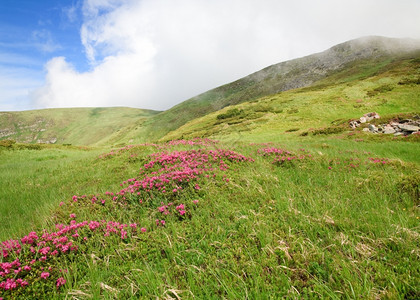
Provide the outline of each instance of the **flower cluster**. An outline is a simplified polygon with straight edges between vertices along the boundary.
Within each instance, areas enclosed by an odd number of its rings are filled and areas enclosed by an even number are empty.
[[[140,196],[142,192],[146,192],[157,191],[163,193],[171,193],[175,194],[182,190],[191,183],[197,180],[203,176],[210,177],[216,177],[217,171],[225,171],[229,169],[228,162],[234,162],[253,161],[253,159],[248,158],[233,151],[221,149],[213,150],[198,149],[196,150],[165,152],[154,153],[149,156],[152,159],[144,165],[144,169],[140,169],[140,178],[132,178],[123,182],[122,186],[127,185],[126,187],[117,192],[113,199],[121,199],[126,200],[128,194]],[[197,182],[194,186],[196,190],[201,189]]]
[[[19,288],[23,288],[29,284],[31,279],[36,278],[54,281],[56,288],[64,285],[66,281],[61,275],[62,271],[54,269],[50,264],[58,257],[72,253],[77,253],[80,246],[87,242],[92,235],[100,233],[105,237],[112,235],[120,236],[124,240],[137,233],[138,226],[136,223],[126,224],[112,221],[106,222],[105,220],[97,221],[85,221],[77,223],[75,220],[71,220],[70,225],[56,224],[56,231],[39,233],[33,231],[20,239],[3,241],[0,245],[0,258],[2,262],[0,264],[0,291],[5,291]],[[146,228],[142,227],[139,231],[146,232]]]
[[[91,240],[99,236],[105,240],[111,237],[125,241],[136,235],[147,231],[145,227],[141,227],[136,223],[126,224],[113,221],[93,220],[78,222],[79,211],[68,211],[69,208],[90,208],[101,209],[95,205],[101,205],[107,210],[110,202],[113,207],[130,206],[132,199],[141,204],[146,200],[155,199],[157,194],[167,200],[157,207],[158,212],[152,210],[152,214],[159,214],[155,225],[166,226],[165,217],[170,214],[181,220],[189,216],[192,209],[197,206],[199,200],[193,200],[191,204],[179,201],[178,193],[188,188],[194,191],[200,191],[205,183],[205,178],[218,179],[226,183],[230,180],[224,175],[219,177],[219,173],[229,170],[233,163],[244,162],[253,162],[253,159],[229,150],[219,149],[212,150],[200,148],[202,146],[213,146],[218,142],[206,139],[196,139],[191,141],[181,140],[168,142],[162,145],[150,145],[161,149],[165,149],[179,145],[193,146],[198,145],[197,149],[182,151],[165,151],[154,153],[148,156],[149,160],[141,169],[138,177],[125,180],[121,185],[122,189],[117,192],[106,192],[102,194],[88,196],[84,195],[80,196],[74,195],[68,203],[60,202],[60,210],[64,209],[66,213],[60,216],[70,220],[68,224],[57,223],[54,231],[33,232],[19,239],[12,239],[0,243],[0,295],[10,296],[13,290],[18,293],[26,287],[36,284],[48,285],[52,288],[59,288],[67,283],[63,273],[68,271],[59,269],[60,260],[71,254],[83,253]],[[104,155],[100,158],[105,158],[120,154],[132,149],[132,155],[135,146],[127,146]]]

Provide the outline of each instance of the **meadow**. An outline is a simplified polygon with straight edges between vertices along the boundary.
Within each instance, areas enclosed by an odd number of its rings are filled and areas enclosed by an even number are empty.
[[[368,113],[376,112],[380,118],[368,122],[376,126],[397,121],[420,120],[420,53],[413,51],[394,53],[380,48],[374,38],[374,44],[362,46],[350,41],[320,54],[269,67],[236,81],[201,94],[163,112],[124,108],[80,108],[0,113],[0,172],[0,299],[298,299],[420,299],[420,133],[398,135],[366,132],[367,122],[352,130],[348,124]]]
[[[1,199],[10,199],[1,205],[2,220],[7,220],[1,228],[0,297],[4,299],[23,298],[106,298],[179,298],[220,299],[316,298],[351,299],[396,298],[415,299],[420,297],[419,206],[419,145],[417,136],[356,142],[354,137],[337,138],[340,134],[326,136],[292,139],[288,142],[251,143],[237,139],[218,141],[206,139],[180,140],[127,146],[115,149],[44,145],[35,148],[17,144],[1,150]]]

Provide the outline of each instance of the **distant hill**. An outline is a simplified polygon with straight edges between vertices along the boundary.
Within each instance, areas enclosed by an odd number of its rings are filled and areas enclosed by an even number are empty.
[[[267,124],[279,129],[276,135],[290,129],[295,135],[313,126],[323,126],[335,119],[356,117],[360,114],[370,110],[377,110],[387,114],[402,112],[418,111],[420,90],[417,81],[420,75],[420,40],[398,39],[379,37],[364,37],[337,45],[323,52],[273,65],[235,81],[208,91],[185,101],[163,112],[126,108],[98,108],[54,109],[19,112],[0,112],[0,139],[14,139],[21,142],[36,143],[67,143],[83,145],[114,145],[120,143],[136,143],[176,137],[210,136],[224,134],[236,131],[257,132]],[[390,86],[380,93],[382,86]],[[398,84],[404,80],[410,84]],[[237,111],[230,111],[235,105]]]
[[[135,132],[137,126],[139,126],[148,118],[158,113],[157,111],[121,107],[113,108],[73,108],[51,109],[36,110],[17,112],[0,112],[0,139],[13,139],[19,142],[30,143],[51,143],[85,145],[91,145],[112,144],[118,141],[123,140],[129,141],[130,137],[127,136],[127,132]]]

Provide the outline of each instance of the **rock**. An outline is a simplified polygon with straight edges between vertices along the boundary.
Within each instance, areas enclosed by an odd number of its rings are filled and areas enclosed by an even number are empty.
[[[378,130],[375,125],[371,124],[369,124],[368,128],[370,129],[368,130],[374,133],[376,133]]]
[[[363,128],[364,133],[365,132],[369,132],[370,131],[369,128]]]
[[[365,117],[362,117],[358,120],[360,120],[360,123],[366,123],[366,121],[367,121]]]
[[[397,132],[393,134],[395,135],[393,136],[399,136],[404,134],[401,132]]]
[[[383,133],[386,134],[394,134],[396,131],[392,126],[388,125],[384,127]]]
[[[416,132],[420,130],[420,127],[412,125],[404,124],[399,124],[398,126],[401,130],[409,132]]]
[[[355,129],[356,128],[360,126],[360,123],[357,121],[351,121],[349,124],[351,128]]]
[[[374,119],[378,119],[380,118],[379,114],[378,114],[375,112],[371,112],[366,114],[363,116],[367,118],[365,119],[369,119],[370,117],[370,120]]]

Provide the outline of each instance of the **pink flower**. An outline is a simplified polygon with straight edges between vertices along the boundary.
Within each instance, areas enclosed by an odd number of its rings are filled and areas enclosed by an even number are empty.
[[[146,232],[148,230],[146,228],[142,227],[141,230],[141,232]]]
[[[39,250],[40,255],[41,254],[44,255],[48,254],[49,250],[50,252],[50,247],[46,247]]]
[[[30,271],[31,269],[32,268],[28,265],[24,266],[24,268],[25,271]]]
[[[179,210],[180,215],[184,215],[185,214],[185,210]]]
[[[78,198],[75,194],[72,198],[73,201],[76,202],[77,202]]]
[[[62,206],[66,203],[62,202],[59,202],[61,203],[58,205]]]
[[[72,214],[71,213],[69,217],[73,219],[74,218],[77,216],[73,213]]]
[[[183,210],[185,208],[184,204],[179,204],[181,205],[176,206],[176,210]]]
[[[66,282],[66,280],[62,277],[61,277],[57,279],[56,284],[57,288],[65,284]]]
[[[198,204],[199,200],[193,200],[194,205],[195,204]]]
[[[50,273],[48,272],[42,272],[41,274],[41,278],[46,279],[50,276]]]

